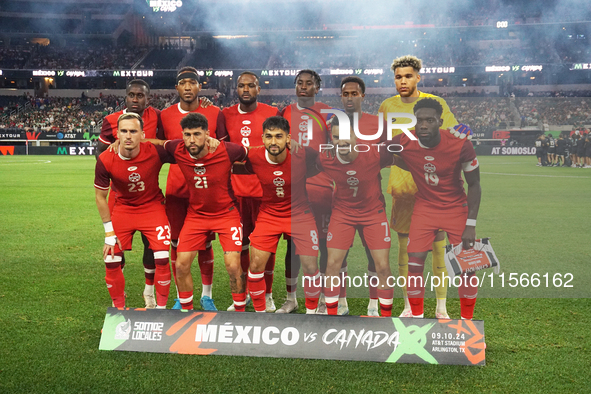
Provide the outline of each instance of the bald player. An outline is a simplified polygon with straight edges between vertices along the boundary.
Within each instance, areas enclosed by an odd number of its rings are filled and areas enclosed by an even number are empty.
[[[384,119],[387,119],[387,113],[404,113],[413,114],[413,109],[416,103],[426,97],[437,100],[443,108],[441,128],[448,129],[457,136],[464,139],[466,135],[470,136],[471,131],[467,126],[459,124],[443,98],[419,91],[417,86],[421,79],[420,71],[423,63],[417,57],[408,55],[395,59],[391,66],[398,95],[385,100],[380,107],[378,111],[384,113]],[[399,275],[406,277],[408,273],[408,256],[407,251],[408,237],[417,188],[409,172],[395,166],[391,167],[387,191],[392,195],[391,228],[398,233],[398,253]],[[434,275],[442,278],[447,276],[444,260],[445,234],[439,231],[432,245],[432,264]],[[447,286],[441,279],[441,285],[435,288],[437,301],[436,314],[437,318],[447,318],[446,302]],[[404,290],[404,309],[400,317],[411,317],[412,313],[406,290]],[[397,118],[394,123],[409,123],[409,119]],[[393,132],[394,136],[403,132],[396,128]]]

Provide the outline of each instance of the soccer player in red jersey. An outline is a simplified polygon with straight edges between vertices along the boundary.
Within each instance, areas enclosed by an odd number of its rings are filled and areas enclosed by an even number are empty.
[[[290,141],[289,123],[285,118],[276,116],[266,119],[263,125],[263,146],[250,149],[245,169],[257,176],[261,183],[263,191],[262,201],[254,230],[250,236],[251,244],[251,259],[248,275],[248,287],[256,312],[266,312],[264,270],[271,254],[276,252],[277,245],[282,235],[290,237],[296,245],[295,249],[300,258],[304,273],[305,300],[307,314],[315,314],[321,287],[320,276],[317,265],[318,245],[318,235],[315,220],[309,205],[305,188],[306,171],[307,167],[305,150],[299,149],[297,153],[292,153],[287,147]]]
[[[365,95],[365,85],[364,80],[356,76],[349,76],[342,79],[341,84],[341,101],[346,112],[350,119],[353,119],[353,131],[357,137],[358,143],[367,145],[378,144],[386,140],[387,132],[387,127],[384,119],[380,122],[379,117],[362,111],[362,105]],[[378,311],[378,297],[376,281],[370,278],[377,276],[373,259],[370,251],[364,241],[368,261],[369,287],[369,295],[368,316],[379,316]]]
[[[143,120],[138,114],[130,112],[120,116],[117,126],[118,139],[121,141],[117,152],[105,151],[97,158],[95,177],[96,204],[105,228],[105,244],[103,250],[103,255],[106,268],[106,283],[115,307],[125,307],[125,281],[122,270],[123,250],[131,250],[134,232],[139,231],[148,239],[155,263],[155,284],[157,308],[165,309],[167,303],[171,278],[169,264],[170,231],[164,207],[164,198],[158,184],[158,176],[163,163],[168,161],[166,151],[149,143],[141,143]],[[111,212],[107,202],[107,197],[111,181],[116,197],[116,203]]]
[[[315,101],[321,85],[321,77],[313,70],[305,69],[298,72],[294,81],[297,103],[292,104],[285,108],[281,115],[289,121],[292,135],[292,139],[304,147],[310,147],[319,152],[320,144],[327,144],[330,140],[330,135],[326,125],[326,114],[320,113],[324,109],[331,109],[329,105]],[[320,256],[319,263],[321,276],[325,275],[327,256],[326,239],[331,212],[331,205],[333,190],[333,182],[325,173],[321,172],[317,175],[307,179],[306,186],[311,206],[319,232],[319,244]],[[291,264],[286,264],[286,273],[287,302],[278,310],[288,313],[298,308],[296,294],[300,264],[296,254],[291,260]],[[343,297],[339,305],[339,314],[348,314],[348,308],[345,297],[345,287],[343,287]],[[321,294],[318,310],[320,314],[324,314],[327,309]],[[341,273],[345,276],[346,268],[345,262]]]
[[[479,164],[471,142],[467,139],[461,140],[440,128],[443,122],[442,118],[443,108],[439,102],[433,99],[426,98],[417,102],[414,107],[414,113],[417,119],[414,134],[419,141],[413,141],[403,133],[393,138],[392,143],[402,145],[403,149],[400,153],[418,188],[410,229],[408,249],[409,263],[407,290],[413,317],[423,317],[424,286],[423,279],[424,261],[440,228],[448,234],[449,243],[455,244],[462,243],[465,250],[473,247],[476,237],[475,228],[481,196]],[[477,293],[477,287],[472,285],[471,280],[475,273],[462,276],[462,283],[458,289],[461,306],[461,318],[470,320],[473,316]],[[461,176],[462,171],[468,185],[468,192],[466,197]]]
[[[165,140],[182,139],[183,131],[180,122],[188,113],[202,113],[208,120],[210,137],[222,140],[226,139],[227,135],[223,116],[219,107],[211,105],[204,107],[198,95],[201,89],[196,68],[191,67],[184,67],[177,73],[177,82],[175,87],[179,95],[180,102],[165,109],[161,113],[161,121]],[[166,209],[171,228],[172,247],[171,260],[175,277],[178,238],[186,216],[189,203],[189,188],[178,165],[172,164],[169,170],[166,189]],[[198,254],[198,262],[200,269],[203,288],[200,303],[205,310],[217,310],[212,297],[213,267],[214,256],[211,243],[212,237],[207,243],[205,250],[200,250]],[[179,303],[172,309],[180,309]]]
[[[183,131],[183,140],[166,141],[163,146],[174,158],[189,185],[190,197],[187,216],[179,237],[176,262],[177,282],[182,309],[193,309],[193,280],[191,274],[191,266],[198,250],[205,250],[210,234],[217,233],[224,252],[225,265],[230,277],[230,286],[236,311],[244,311],[246,301],[245,284],[240,262],[240,252],[242,248],[242,226],[230,180],[232,164],[246,159],[247,148],[223,140],[213,153],[207,144],[208,132],[208,121],[204,115],[197,113],[190,113],[181,120]]]
[[[250,71],[244,71],[237,79],[237,92],[239,103],[223,110],[229,141],[247,147],[262,146],[261,136],[263,132],[262,123],[269,117],[278,115],[278,109],[263,103],[258,103],[257,98],[260,91],[258,76]],[[244,241],[241,256],[242,271],[246,273],[250,264],[249,249],[249,237],[254,228],[263,192],[259,181],[256,175],[232,175],[232,187],[237,198],[244,231]],[[275,254],[273,253],[265,270],[265,282],[267,286],[266,293],[268,307],[267,312],[275,312],[275,307],[272,295],[273,272],[275,263]],[[227,310],[233,310],[233,304]]]
[[[339,273],[344,259],[353,242],[356,229],[361,234],[374,260],[378,281],[377,293],[382,316],[391,316],[393,296],[393,286],[388,284],[391,273],[389,262],[389,255],[391,236],[385,211],[385,203],[381,188],[380,169],[393,165],[396,159],[383,146],[380,150],[377,146],[358,145],[356,134],[352,132],[349,139],[340,138],[339,129],[339,120],[336,116],[332,121],[333,145],[337,146],[334,157],[329,157],[307,148],[307,153],[315,152],[317,156],[316,164],[319,170],[323,170],[335,181],[335,192],[333,196],[332,212],[327,237],[328,258],[324,291],[328,314],[337,315],[340,283],[344,279]]]
[[[148,105],[149,101],[150,87],[146,82],[140,79],[136,79],[129,82],[126,89],[126,98],[125,96],[126,109],[114,113],[106,116],[103,122],[97,148],[97,157],[103,152],[113,143],[117,140],[118,132],[117,126],[119,117],[125,113],[135,113],[141,116],[143,121],[143,130],[145,137],[150,139],[163,138],[162,129],[160,122],[160,111]],[[149,249],[149,240],[142,234],[142,241],[144,245],[143,261],[145,277],[145,287],[143,293],[147,308],[153,308],[157,305],[154,295],[154,278],[156,266],[153,256],[153,251]],[[116,201],[115,195],[113,186],[108,199],[109,206],[112,211]],[[125,262],[125,257],[123,257],[123,266]]]

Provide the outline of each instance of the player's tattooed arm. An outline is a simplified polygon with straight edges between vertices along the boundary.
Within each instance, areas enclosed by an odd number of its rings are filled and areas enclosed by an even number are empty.
[[[476,238],[475,225],[476,219],[478,215],[481,198],[481,190],[479,169],[478,167],[469,172],[464,172],[464,176],[468,185],[467,201],[468,203],[468,221],[473,220],[473,225],[466,224],[462,237],[463,248],[466,249],[473,247]]]

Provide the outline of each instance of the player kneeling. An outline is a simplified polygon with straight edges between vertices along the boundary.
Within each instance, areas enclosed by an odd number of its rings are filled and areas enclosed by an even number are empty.
[[[108,149],[98,157],[95,170],[96,204],[105,228],[105,244],[103,250],[103,255],[106,268],[106,283],[115,307],[125,307],[125,281],[122,270],[123,250],[131,250],[133,236],[136,231],[140,231],[149,241],[150,247],[154,252],[155,272],[156,308],[166,309],[171,279],[169,261],[170,231],[164,205],[164,197],[158,183],[159,172],[164,162],[169,162],[163,149],[148,142],[140,143],[143,136],[143,120],[139,115],[129,112],[118,117],[118,138],[120,142],[117,153]],[[108,204],[107,198],[111,180],[116,194],[116,202],[111,215]]]
[[[276,252],[277,245],[283,233],[291,238],[295,245],[295,250],[303,266],[306,314],[314,314],[317,307],[321,286],[317,263],[318,249],[318,238],[315,220],[310,208],[306,193],[306,153],[304,149],[298,149],[297,153],[291,152],[287,147],[290,142],[290,123],[283,117],[276,116],[266,119],[263,125],[263,138],[264,146],[249,149],[246,170],[257,175],[263,190],[262,202],[253,233],[250,235],[251,249],[250,265],[248,275],[248,287],[255,311],[262,312],[266,311],[264,270],[270,255]]]

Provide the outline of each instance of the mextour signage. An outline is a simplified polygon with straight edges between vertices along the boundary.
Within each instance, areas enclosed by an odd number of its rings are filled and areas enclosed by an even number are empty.
[[[220,312],[126,309],[108,308],[102,332],[99,349],[104,350],[210,355],[239,355],[244,356],[369,361],[380,362],[479,365],[485,365],[484,321],[360,317],[353,316],[285,315]]]

